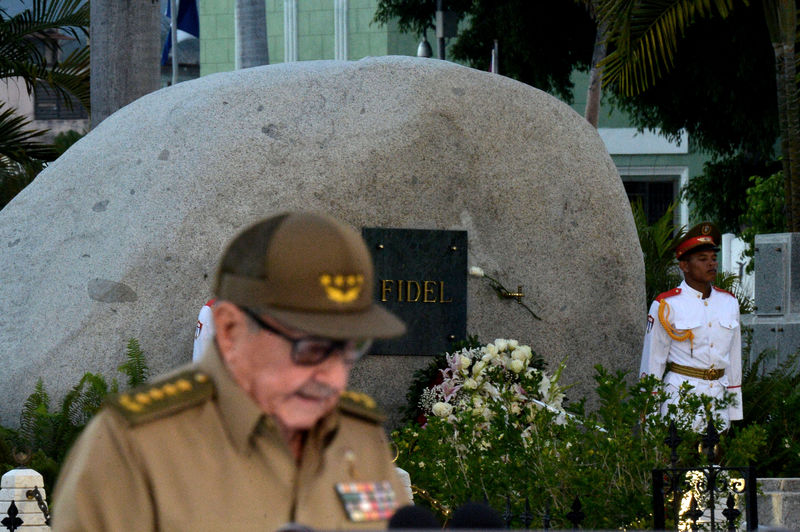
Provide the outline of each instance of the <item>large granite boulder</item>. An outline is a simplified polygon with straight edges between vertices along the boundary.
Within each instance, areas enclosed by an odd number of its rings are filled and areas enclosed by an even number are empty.
[[[227,240],[243,225],[275,211],[301,209],[327,211],[357,226],[468,230],[470,265],[479,266],[512,288],[522,284],[526,301],[543,319],[538,322],[512,301],[498,299],[486,283],[471,277],[468,288],[468,331],[487,341],[503,336],[529,343],[553,365],[569,356],[563,382],[576,382],[572,397],[591,393],[593,364],[636,372],[643,330],[644,282],[642,257],[624,188],[597,132],[567,106],[543,92],[510,79],[437,60],[391,57],[349,62],[320,61],[276,65],[208,76],[147,95],[115,113],[58,159],[0,213],[0,423],[15,425],[24,400],[40,376],[53,396],[62,395],[87,370],[115,376],[129,338],[138,338],[155,372],[190,361],[196,314],[209,295],[216,262]],[[391,412],[403,404],[412,371],[428,362],[423,356],[373,356],[357,366],[353,386],[375,394]]]

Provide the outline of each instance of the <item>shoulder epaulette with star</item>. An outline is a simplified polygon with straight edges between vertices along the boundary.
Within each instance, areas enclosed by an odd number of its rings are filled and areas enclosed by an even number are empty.
[[[140,386],[120,394],[114,395],[107,399],[108,406],[120,414],[132,426],[162,418],[209,400],[213,397],[215,389],[211,378],[203,372],[196,370],[188,370]]]
[[[664,299],[678,295],[681,293],[681,288],[677,287],[673,289],[662,293],[658,295],[655,299],[655,301],[660,302]]]
[[[712,285],[712,288],[717,291],[720,292],[730,295],[730,296],[735,298],[736,296],[731,292],[718,287]]]
[[[340,397],[338,405],[339,409],[345,413],[358,417],[377,424],[381,424],[385,421],[386,417],[378,407],[374,399],[368,395],[362,393],[346,390]]]

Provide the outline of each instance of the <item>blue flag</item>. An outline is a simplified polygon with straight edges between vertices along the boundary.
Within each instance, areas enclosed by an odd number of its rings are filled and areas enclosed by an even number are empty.
[[[196,0],[178,0],[177,30],[185,32],[199,39],[199,18]],[[170,32],[168,33],[163,48],[161,62],[162,65],[167,65],[172,44]],[[167,11],[166,16],[171,19],[171,2],[167,2]]]

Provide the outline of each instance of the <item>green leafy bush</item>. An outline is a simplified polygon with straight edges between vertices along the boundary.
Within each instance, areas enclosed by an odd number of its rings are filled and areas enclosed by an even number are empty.
[[[441,383],[422,394],[420,404],[427,417],[424,426],[412,421],[392,434],[399,452],[397,464],[408,471],[416,491],[416,502],[429,506],[446,519],[451,509],[469,500],[485,500],[496,509],[503,510],[509,502],[511,512],[518,516],[524,511],[526,499],[533,515],[533,526],[540,524],[546,511],[551,515],[553,528],[570,528],[565,516],[569,512],[574,498],[579,497],[586,517],[582,527],[600,529],[649,527],[652,523],[652,468],[668,466],[671,451],[664,444],[669,425],[658,413],[665,396],[659,380],[650,377],[629,387],[623,372],[611,373],[598,365],[596,378],[600,407],[592,413],[583,412],[583,400],[568,410],[562,404],[564,387],[559,383],[560,367],[553,375],[531,366],[527,348],[512,341],[499,340],[480,348],[467,349],[448,355]],[[698,435],[690,430],[698,411],[719,409],[726,403],[705,400],[684,389],[680,402],[670,411],[683,440],[679,449],[680,464],[693,466],[705,463],[697,454]],[[763,430],[758,426],[724,436],[723,465],[745,465],[731,460],[750,460],[764,443]],[[515,526],[524,524],[517,516]]]
[[[743,255],[752,259],[754,254],[755,235],[760,234],[777,233],[786,232],[786,228],[783,172],[779,171],[766,178],[759,176],[750,177],[751,186],[746,190],[746,208],[741,219],[743,228],[742,237],[748,246]],[[751,273],[754,269],[754,262],[750,260],[747,266],[747,272]]]
[[[645,266],[645,278],[646,300],[648,305],[659,294],[671,289],[680,284],[682,278],[678,268],[674,250],[685,232],[684,228],[676,227],[673,220],[676,203],[671,204],[665,214],[653,224],[649,224],[641,202],[637,201],[631,205]]]
[[[109,384],[101,374],[85,373],[76,385],[66,394],[58,408],[51,409],[51,400],[40,378],[37,382],[34,391],[25,401],[20,417],[20,425],[18,430],[0,427],[0,470],[4,473],[17,466],[14,453],[30,453],[29,466],[43,475],[45,482],[45,489],[51,492],[56,477],[70,447],[91,418],[101,407],[106,395],[118,392],[119,387],[116,378]],[[135,386],[146,381],[150,372],[138,342],[132,338],[128,343],[126,351],[126,362],[117,368],[127,377],[128,386]]]
[[[759,477],[800,477],[800,425],[797,421],[800,408],[800,351],[789,357],[781,364],[776,363],[777,353],[771,349],[760,354],[744,372],[742,386],[744,410],[744,418],[742,422],[735,424],[733,430],[746,430],[754,426],[762,427],[765,432],[765,448],[755,461],[758,466]]]

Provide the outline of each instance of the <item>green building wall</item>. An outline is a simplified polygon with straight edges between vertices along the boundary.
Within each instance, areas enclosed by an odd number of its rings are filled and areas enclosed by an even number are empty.
[[[380,26],[373,21],[376,5],[375,0],[349,0],[347,8],[347,59],[354,60],[369,56],[396,55],[415,55],[418,41],[416,36],[400,32],[395,24]],[[200,28],[202,37],[200,41],[200,76],[235,69],[235,0],[199,0]],[[297,0],[297,60],[335,59],[334,11],[333,0]],[[267,32],[270,64],[284,63],[284,0],[266,0]]]

